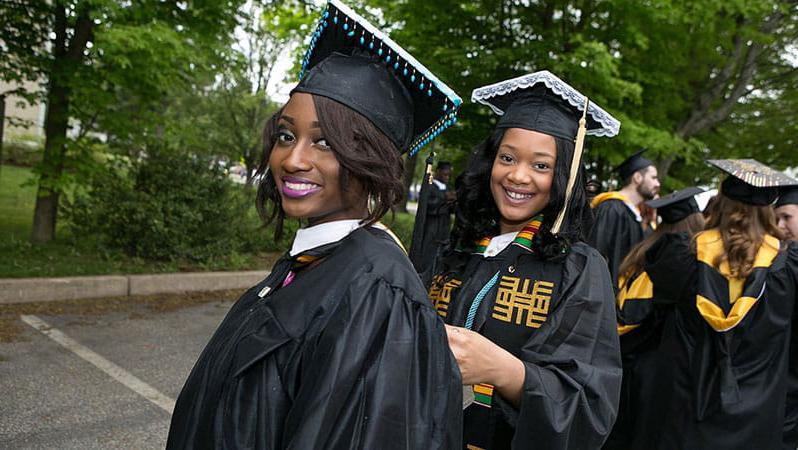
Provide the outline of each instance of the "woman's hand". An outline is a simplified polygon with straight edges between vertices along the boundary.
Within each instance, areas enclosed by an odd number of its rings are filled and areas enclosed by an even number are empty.
[[[484,383],[493,385],[503,397],[517,406],[519,402],[525,376],[525,367],[523,362],[479,333],[463,328],[446,325],[449,346],[457,361],[464,385],[470,385]]]

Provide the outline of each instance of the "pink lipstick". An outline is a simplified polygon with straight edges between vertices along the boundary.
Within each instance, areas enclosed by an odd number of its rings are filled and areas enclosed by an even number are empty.
[[[282,190],[282,194],[289,198],[303,198],[313,194],[321,190],[321,186],[308,180],[300,178],[286,176],[282,178],[283,183]]]

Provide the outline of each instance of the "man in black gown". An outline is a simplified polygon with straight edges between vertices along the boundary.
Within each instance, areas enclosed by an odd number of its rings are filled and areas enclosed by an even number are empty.
[[[644,201],[653,199],[659,191],[660,185],[656,168],[651,161],[640,155],[646,150],[640,150],[625,160],[617,169],[624,186],[618,191],[613,191],[600,194],[594,198],[591,205],[594,209],[595,219],[588,243],[595,248],[606,258],[614,285],[617,289],[618,275],[618,268],[630,249],[644,238],[644,232],[641,225],[642,219],[638,207]]]

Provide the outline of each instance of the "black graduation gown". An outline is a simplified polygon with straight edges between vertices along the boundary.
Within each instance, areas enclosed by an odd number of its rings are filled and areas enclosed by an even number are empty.
[[[360,228],[335,245],[318,264],[300,273],[289,286],[279,288],[291,262],[285,258],[278,262],[270,276],[244,294],[231,309],[201,355],[179,395],[171,423],[167,448],[348,449],[452,449],[461,447],[462,391],[459,370],[449,349],[442,320],[435,313],[416,274],[402,250],[383,231]],[[258,297],[268,286],[272,290],[263,298]]]
[[[618,296],[618,327],[620,338],[623,368],[623,378],[618,416],[611,434],[603,448],[607,450],[655,449],[662,433],[661,411],[668,403],[672,393],[673,365],[666,354],[661,351],[663,330],[668,328],[673,315],[673,303],[668,297],[670,286],[663,289],[653,284],[647,273],[643,271],[621,284]],[[648,263],[651,268],[660,262],[652,258]]]
[[[604,259],[594,250],[583,243],[572,245],[569,253],[556,261],[544,261],[525,247],[513,243],[497,255],[489,258],[456,252],[443,259],[441,272],[429,292],[439,312],[449,324],[464,326],[475,299],[482,292],[482,301],[476,309],[472,328],[523,361],[526,369],[522,398],[517,409],[486,386],[480,386],[476,402],[466,409],[464,419],[464,444],[486,449],[598,449],[609,433],[616,415],[621,378],[619,345],[612,299],[614,295]],[[496,280],[492,287],[484,288],[492,280]]]
[[[674,365],[673,390],[669,404],[664,406],[659,416],[663,421],[663,432],[658,449],[782,449],[790,353],[789,343],[798,281],[798,245],[792,244],[777,253],[768,267],[758,269],[746,279],[743,291],[746,296],[758,299],[736,324],[726,331],[718,331],[700,310],[698,294],[715,302],[722,313],[721,318],[734,316],[734,310],[726,297],[711,298],[716,292],[729,292],[718,273],[701,266],[684,237],[673,235],[652,246],[647,255],[660,255],[659,260],[669,262],[646,268],[655,285],[671,286],[671,299],[679,299],[671,326],[663,331],[662,349]]]
[[[595,218],[588,242],[593,247],[606,258],[614,287],[618,282],[618,269],[624,258],[635,245],[644,239],[644,231],[634,214],[622,200],[610,199],[602,202],[593,210]]]
[[[434,182],[430,187],[427,199],[427,210],[423,236],[421,266],[418,271],[421,273],[428,271],[434,263],[440,249],[445,246],[448,241],[451,225],[451,207],[446,198],[446,191],[440,189]]]

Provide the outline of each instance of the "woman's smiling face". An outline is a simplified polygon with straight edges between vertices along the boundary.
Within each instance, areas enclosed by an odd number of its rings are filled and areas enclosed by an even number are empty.
[[[312,95],[304,93],[294,93],[284,108],[278,122],[277,138],[269,158],[269,167],[281,197],[282,208],[288,217],[308,220],[310,225],[345,219],[357,219],[365,217],[366,200],[356,180],[349,179],[350,188],[344,193],[340,181],[341,166],[336,157],[324,138],[317,116]]]
[[[517,128],[509,128],[505,132],[493,163],[490,183],[492,196],[500,213],[500,233],[506,233],[521,230],[530,220],[544,209],[549,202],[557,153],[555,140],[552,136],[534,131]]]

